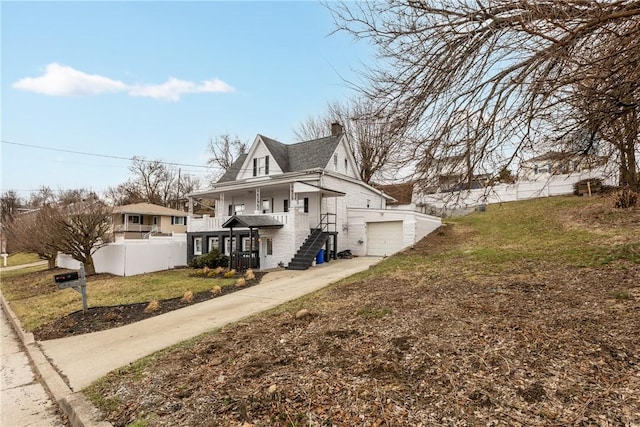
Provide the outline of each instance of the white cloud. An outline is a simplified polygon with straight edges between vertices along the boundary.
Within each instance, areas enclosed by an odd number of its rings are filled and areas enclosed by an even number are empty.
[[[95,95],[107,92],[117,92],[126,90],[127,86],[123,82],[97,75],[87,74],[67,66],[52,63],[46,66],[45,74],[39,77],[32,78],[28,77],[19,80],[13,84],[14,88],[20,89],[42,94],[53,96]]]
[[[156,99],[163,99],[177,102],[182,94],[197,93],[232,92],[234,88],[219,79],[215,79],[204,81],[199,84],[174,78],[171,78],[164,83],[159,85],[142,85],[131,87],[129,94],[133,96],[150,97]]]
[[[130,96],[145,97],[174,101],[178,101],[183,94],[199,93],[234,92],[234,88],[223,81],[215,78],[210,80],[203,81],[199,84],[174,78],[170,78],[164,83],[157,85],[142,84],[130,85],[121,81],[98,75],[91,75],[64,65],[54,63],[47,65],[44,75],[33,78],[29,77],[21,79],[13,84],[14,88],[51,96],[87,96],[110,92],[127,92]]]

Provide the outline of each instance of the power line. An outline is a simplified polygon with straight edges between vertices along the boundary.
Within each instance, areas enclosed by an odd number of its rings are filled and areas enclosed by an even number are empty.
[[[34,148],[53,151],[97,157],[108,158],[122,160],[132,161],[136,160],[150,163],[155,162],[167,165],[192,167],[209,169],[209,166],[189,164],[156,160],[148,160],[135,156],[130,158],[121,156],[110,155],[93,153],[48,147],[41,146],[30,144],[20,143],[3,140],[1,140],[0,143],[25,147]]]

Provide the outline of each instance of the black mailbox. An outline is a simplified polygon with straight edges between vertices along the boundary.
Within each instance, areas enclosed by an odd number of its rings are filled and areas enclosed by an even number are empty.
[[[79,275],[78,272],[75,271],[71,272],[54,275],[54,279],[55,283],[62,283],[79,279]]]

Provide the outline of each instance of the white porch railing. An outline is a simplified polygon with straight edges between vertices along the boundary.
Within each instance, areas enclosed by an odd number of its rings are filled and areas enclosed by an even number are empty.
[[[157,229],[157,225],[149,225],[128,223],[126,224],[120,224],[115,226],[114,229],[115,232],[148,232],[152,231],[155,226]]]
[[[212,217],[205,215],[201,218],[188,217],[187,224],[187,232],[217,231],[226,230],[221,226],[232,217],[228,216]],[[289,212],[285,213],[278,213],[260,214],[262,215],[271,217],[285,226],[294,226],[297,228],[309,229],[309,225],[308,214],[299,212]]]

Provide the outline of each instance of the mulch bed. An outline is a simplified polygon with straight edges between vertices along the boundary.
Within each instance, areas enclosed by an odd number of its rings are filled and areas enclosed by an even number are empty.
[[[182,297],[160,300],[158,309],[150,312],[145,312],[149,302],[112,306],[106,306],[90,307],[86,314],[81,310],[74,312],[39,327],[33,332],[36,340],[43,341],[104,330],[122,326],[182,308],[259,284],[261,279],[267,273],[261,272],[255,272],[255,279],[247,280],[245,285],[241,287],[233,286],[222,287],[220,293],[215,294],[209,290],[193,294],[193,299],[189,302],[183,301]]]

